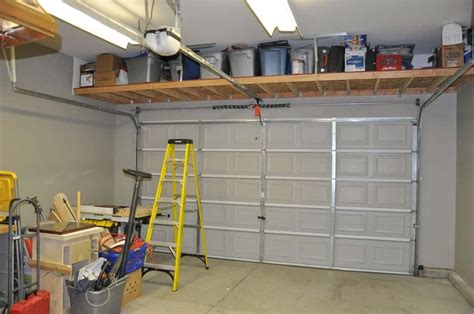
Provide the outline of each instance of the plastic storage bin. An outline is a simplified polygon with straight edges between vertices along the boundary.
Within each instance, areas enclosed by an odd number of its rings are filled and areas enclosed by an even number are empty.
[[[68,283],[66,283],[70,299],[70,314],[111,314],[120,313],[121,309],[125,285],[129,276],[125,276],[110,285],[110,286],[98,291],[89,290],[84,293],[76,294],[73,286]]]
[[[231,72],[233,77],[239,77],[254,76],[258,75],[257,67],[256,54],[256,48],[247,48],[245,49],[238,49],[232,50],[228,53],[230,64]]]
[[[283,75],[286,73],[287,65],[287,61],[289,46],[275,46],[273,47],[264,47],[259,50],[260,56],[260,60],[262,75],[266,76],[275,75]]]
[[[192,80],[200,78],[200,65],[196,62],[189,58],[181,55],[175,59],[169,60],[168,63],[170,67],[171,75],[171,79],[174,81],[180,81],[182,75],[182,80]]]
[[[292,50],[290,53],[290,58],[292,63],[292,74],[303,74],[314,73],[314,49],[310,48],[300,48],[302,49]],[[303,72],[297,70],[300,70],[296,67],[294,67],[293,64],[296,63],[300,63],[301,61],[303,68]],[[300,60],[300,62],[298,61],[295,62],[295,60]]]
[[[201,56],[205,59],[214,66],[214,67],[219,69],[228,74],[230,69],[229,66],[228,56],[223,52],[218,52],[214,53],[204,54]],[[218,78],[218,76],[205,69],[205,68],[201,66],[200,73],[200,75],[201,79],[205,79]]]
[[[149,55],[132,58],[125,60],[127,66],[128,72],[128,77],[129,83],[154,82],[160,81],[162,70],[162,63],[160,59],[150,54]]]

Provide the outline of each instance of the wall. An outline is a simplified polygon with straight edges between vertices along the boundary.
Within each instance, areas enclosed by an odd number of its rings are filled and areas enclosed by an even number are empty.
[[[112,202],[113,196],[115,117],[112,115],[24,95],[13,92],[4,60],[0,58],[0,169],[14,171],[19,177],[19,186],[21,197],[37,195],[45,211],[51,206],[53,196],[59,192],[64,192],[69,196],[71,203],[75,204],[75,192],[81,190],[84,203],[93,202]],[[17,50],[18,87],[29,89],[58,96],[79,99],[71,94],[73,61],[71,57],[58,53],[54,53],[38,46],[29,46]]]
[[[421,198],[419,250],[419,263],[429,267],[454,268],[454,235],[456,164],[456,94],[448,94],[441,97],[428,108],[424,121],[422,169],[423,175],[423,180],[421,188]],[[276,102],[284,102],[289,101],[294,105],[292,109],[268,110],[263,110],[264,117],[331,117],[408,116],[415,117],[418,109],[412,104],[395,104],[409,100],[414,103],[415,97],[399,98],[395,96],[374,97],[307,99],[281,99]],[[115,153],[115,202],[129,205],[132,189],[132,180],[126,177],[121,173],[123,168],[135,166],[135,146],[134,131],[130,121],[122,117],[118,117],[117,121]],[[188,119],[253,118],[251,110],[221,110],[199,109],[195,108],[212,105],[210,103],[203,102],[191,105],[183,103],[161,104],[154,107],[168,108],[172,110],[154,111],[144,111],[141,115],[142,120],[184,120]],[[384,105],[336,105],[342,103],[367,101],[392,103]],[[240,101],[227,101],[226,104],[246,104]],[[142,108],[152,108],[154,105],[148,105]],[[191,111],[184,108],[194,107]]]
[[[474,82],[471,83],[458,92],[457,139],[457,175],[456,216],[455,255],[455,271],[472,287],[474,287],[474,183],[474,86]]]

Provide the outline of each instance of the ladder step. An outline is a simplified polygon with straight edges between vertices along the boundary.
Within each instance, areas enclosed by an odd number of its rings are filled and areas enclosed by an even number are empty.
[[[174,271],[175,271],[175,266],[173,265],[158,264],[150,263],[144,263],[144,267],[147,268],[149,268],[157,270]]]
[[[171,162],[176,162],[184,164],[185,163],[185,159],[169,159],[166,161]],[[188,163],[189,165],[189,162]]]
[[[163,225],[174,226],[178,224],[178,222],[172,220],[156,219],[154,221],[155,226],[156,225]]]
[[[175,248],[177,247],[177,243],[171,242],[152,241],[147,242],[153,246],[166,247],[170,247]]]
[[[182,184],[182,179],[177,179],[165,178],[161,181],[164,182],[174,182]]]

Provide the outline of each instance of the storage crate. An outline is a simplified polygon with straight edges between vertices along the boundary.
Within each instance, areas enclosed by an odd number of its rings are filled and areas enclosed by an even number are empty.
[[[292,70],[292,74],[303,74],[314,73],[314,62],[315,58],[314,53],[314,49],[312,48],[303,48],[299,49],[293,50],[290,53],[290,58],[292,62]],[[301,61],[296,61],[297,65],[299,63],[303,63],[303,71],[298,71],[298,69],[293,66],[295,62],[295,60],[299,60]]]
[[[228,60],[228,56],[223,52],[218,52],[214,53],[204,54],[201,56],[205,59],[214,66],[214,67],[219,69],[228,74],[229,74],[230,70],[229,62]],[[201,65],[200,74],[201,79],[205,79],[218,78],[218,76],[207,70],[203,67]]]
[[[246,49],[237,49],[229,51],[229,58],[232,76],[236,77],[257,76],[256,55],[256,48],[248,48]]]
[[[286,71],[287,60],[288,52],[289,47],[280,47],[276,46],[272,47],[261,48],[259,52],[260,56],[261,71],[262,75],[266,76],[275,75],[284,75]]]
[[[376,57],[376,70],[379,71],[402,70],[402,59],[401,55],[391,54],[393,55],[386,55],[378,54]]]
[[[160,81],[162,69],[162,63],[160,59],[156,57],[151,54],[147,55],[128,59],[125,60],[127,66],[129,83],[155,82]]]

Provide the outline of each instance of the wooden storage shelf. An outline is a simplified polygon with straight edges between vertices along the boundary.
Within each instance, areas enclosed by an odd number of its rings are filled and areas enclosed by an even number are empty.
[[[396,71],[374,72],[331,73],[296,75],[247,77],[236,79],[241,83],[259,95],[262,99],[331,96],[358,96],[381,95],[412,94],[433,93],[447,79],[456,72],[459,68],[441,68],[439,69],[427,69]],[[73,92],[77,95],[85,96],[95,99],[117,104],[132,104],[166,102],[241,99],[250,98],[233,87],[228,81],[221,79],[208,79],[177,82],[142,83],[102,87],[76,88]],[[474,67],[453,84],[447,91],[454,92],[474,77]]]

